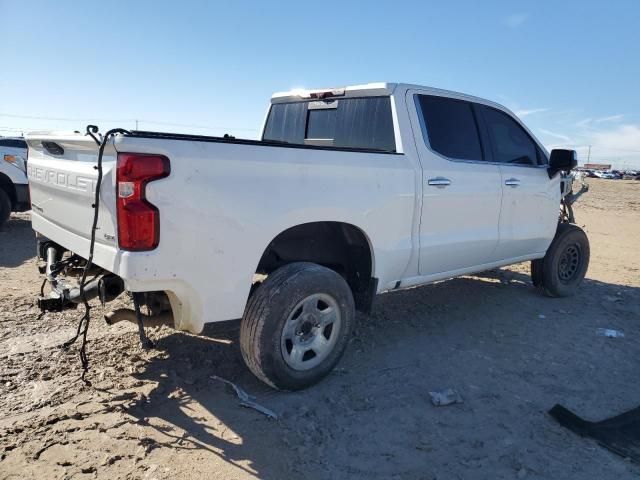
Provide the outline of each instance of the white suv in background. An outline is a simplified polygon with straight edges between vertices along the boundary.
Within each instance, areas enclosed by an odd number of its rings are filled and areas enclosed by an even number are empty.
[[[28,183],[26,173],[27,145],[23,138],[12,138],[0,137],[0,226],[2,226],[8,219],[12,211],[27,211],[30,207]]]

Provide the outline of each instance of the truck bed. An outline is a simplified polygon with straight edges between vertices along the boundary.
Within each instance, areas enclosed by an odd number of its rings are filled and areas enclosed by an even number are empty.
[[[135,131],[114,136],[105,149],[94,263],[122,278],[129,291],[163,290],[167,292],[171,301],[177,328],[199,333],[205,322],[241,318],[257,265],[265,249],[276,236],[292,226],[315,221],[342,221],[374,236],[369,242],[381,251],[376,264],[377,273],[384,279],[401,277],[415,248],[414,228],[420,182],[415,166],[405,155],[366,149],[355,149],[158,132]],[[95,187],[97,148],[92,138],[80,134],[36,133],[27,137],[30,149],[29,172],[33,205],[33,227],[40,234],[86,259],[89,248]],[[119,153],[142,153],[163,155],[170,159],[171,171],[169,177],[149,183],[146,188],[147,200],[160,211],[160,243],[154,250],[141,252],[124,251],[118,248],[116,205],[116,161]],[[43,147],[43,142],[54,142],[65,150],[61,155],[52,154]]]

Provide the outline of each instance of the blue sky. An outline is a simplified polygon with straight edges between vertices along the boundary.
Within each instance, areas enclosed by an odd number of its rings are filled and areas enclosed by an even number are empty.
[[[2,74],[0,78],[0,135],[35,129],[81,129],[91,120],[104,129],[115,126],[133,128],[138,118],[140,128],[216,135],[227,132],[246,137],[257,136],[271,93],[297,87],[325,87],[377,81],[402,81],[461,91],[498,101],[518,113],[545,145],[575,147],[584,161],[590,144],[592,161],[612,161],[619,166],[640,166],[640,1],[543,1],[351,2],[147,1],[73,2],[63,1],[0,0]]]

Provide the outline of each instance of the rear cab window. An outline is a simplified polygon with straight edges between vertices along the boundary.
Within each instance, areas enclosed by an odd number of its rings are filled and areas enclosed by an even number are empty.
[[[263,137],[264,141],[284,142],[292,144],[331,147],[338,149],[368,150],[387,153],[396,153],[396,147],[390,96],[380,96],[378,97],[345,98],[278,103],[272,104],[265,127]]]

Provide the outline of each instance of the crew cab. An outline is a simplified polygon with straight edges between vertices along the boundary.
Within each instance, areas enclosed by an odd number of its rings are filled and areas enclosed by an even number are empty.
[[[30,209],[28,184],[26,172],[27,144],[23,138],[15,137],[0,137],[0,227],[9,219],[11,211],[20,212]]]
[[[549,296],[571,295],[586,275],[590,246],[583,231],[560,217],[563,175],[576,166],[575,151],[554,149],[549,156],[544,147],[514,114],[498,103],[459,93],[408,84],[375,83],[339,88],[291,91],[273,94],[259,141],[142,131],[111,132],[104,140],[100,166],[94,134],[35,132],[28,135],[33,227],[38,234],[43,271],[51,282],[51,292],[39,300],[43,309],[60,309],[80,302],[80,290],[61,275],[86,260],[93,249],[92,263],[99,268],[96,279],[84,286],[85,298],[99,296],[105,303],[127,290],[149,307],[149,315],[121,309],[106,317],[112,321],[139,319],[145,324],[168,323],[178,329],[199,334],[205,323],[241,318],[240,347],[248,367],[259,378],[277,389],[294,390],[314,384],[335,366],[347,345],[356,309],[369,312],[374,295],[530,260],[534,284]],[[90,239],[95,218],[95,242]]]

